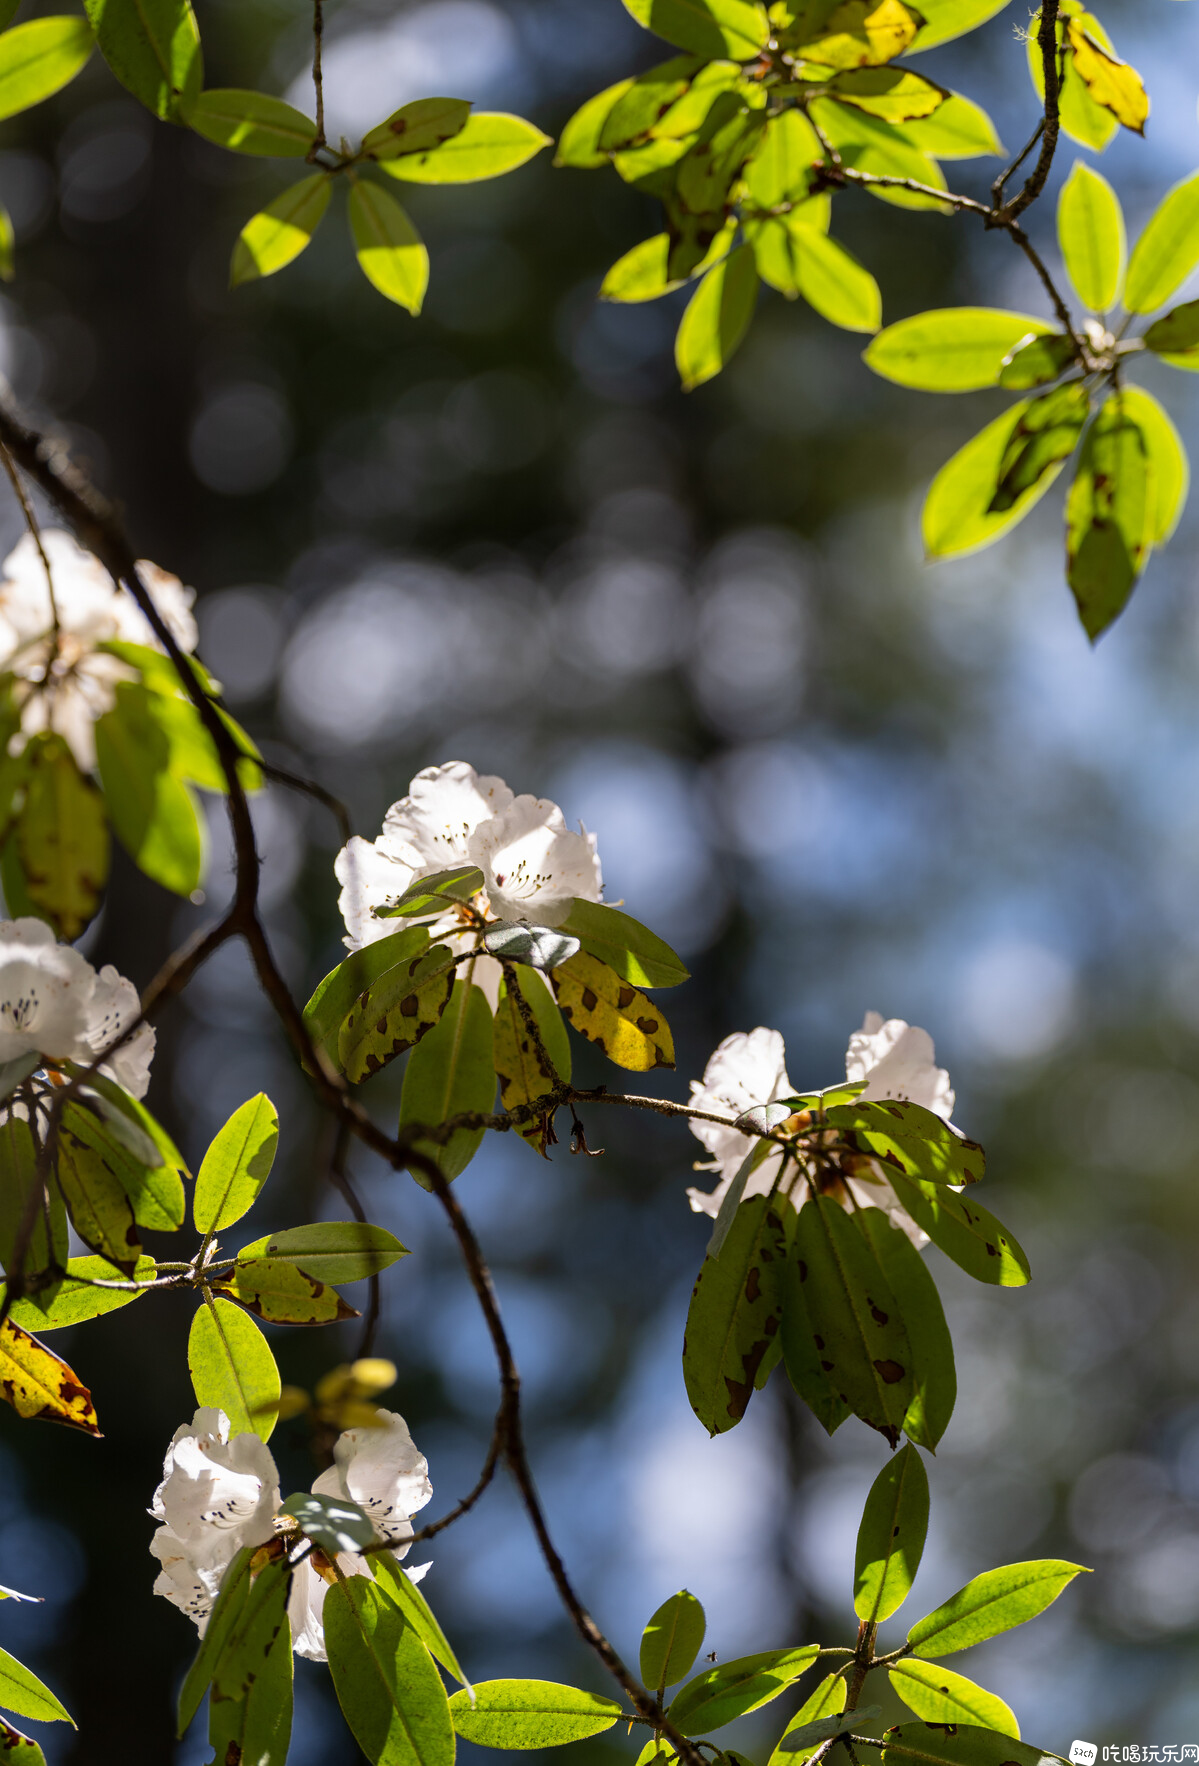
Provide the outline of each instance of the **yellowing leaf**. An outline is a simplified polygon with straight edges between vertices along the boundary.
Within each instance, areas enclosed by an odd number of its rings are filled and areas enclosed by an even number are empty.
[[[506,979],[500,993],[494,1024],[493,1053],[495,1071],[499,1079],[502,1109],[510,1110],[549,1093],[555,1080],[539,1053]],[[549,1063],[563,1082],[571,1077],[571,1055],[569,1041],[559,1012],[540,975],[516,965],[513,971],[520,986],[524,1000],[536,1023]],[[551,1118],[547,1115],[519,1125],[517,1133],[545,1157]]]
[[[9,1318],[0,1327],[0,1391],[21,1417],[57,1421],[96,1437],[101,1434],[90,1394],[67,1364]]]
[[[887,122],[896,123],[927,118],[939,109],[949,95],[946,90],[920,74],[904,69],[885,67],[862,67],[841,72],[829,85],[827,90],[842,102],[856,107]]]
[[[581,951],[553,972],[552,978],[562,1013],[584,1037],[598,1044],[615,1064],[633,1072],[675,1066],[672,1035],[659,1009],[647,997],[627,983],[599,960]]]
[[[807,60],[840,69],[882,66],[907,49],[913,42],[922,20],[898,0],[843,0],[830,11],[819,0],[803,0],[790,8],[793,20],[780,34],[780,43]]]
[[[116,1272],[131,1279],[142,1253],[132,1204],[121,1181],[80,1122],[80,1133],[65,1115],[58,1139],[57,1181],[76,1231],[87,1245],[114,1266]]]
[[[452,953],[442,944],[385,972],[359,997],[345,1019],[338,1036],[338,1056],[346,1076],[356,1083],[378,1070],[397,1055],[414,1044],[441,1018],[453,988],[455,969]]]
[[[45,736],[30,743],[34,761],[16,841],[29,899],[34,909],[66,940],[78,938],[97,912],[108,873],[110,844],[103,796],[90,781],[82,775],[66,743],[58,736]]]
[[[1067,22],[1067,36],[1075,68],[1093,100],[1114,116],[1124,127],[1143,135],[1150,104],[1139,73],[1102,45],[1087,28],[1084,20],[1076,17]]]
[[[290,1261],[257,1257],[246,1264],[238,1263],[228,1277],[217,1286],[219,1290],[268,1322],[296,1324],[323,1324],[360,1316],[333,1288],[308,1275]]]
[[[251,217],[244,226],[234,247],[230,273],[230,286],[235,287],[244,282],[276,273],[294,260],[309,244],[327,208],[331,191],[331,180],[326,173],[317,173],[287,189],[263,210]]]
[[[359,180],[351,188],[349,205],[350,221],[359,263],[365,275],[381,294],[415,315],[420,313],[428,281],[429,267],[428,252],[403,208],[375,185]],[[387,162],[388,170],[411,161]]]

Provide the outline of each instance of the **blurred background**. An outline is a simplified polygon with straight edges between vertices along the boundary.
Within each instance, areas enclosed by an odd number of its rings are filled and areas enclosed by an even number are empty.
[[[910,1617],[995,1563],[1050,1554],[1094,1566],[1046,1617],[958,1665],[1002,1693],[1039,1745],[1199,1742],[1199,630],[1194,509],[1112,633],[1092,653],[1063,584],[1060,492],[998,548],[958,564],[921,563],[918,506],[934,468],[999,408],[994,394],[940,399],[888,387],[860,364],[861,340],[771,296],[728,374],[683,398],[670,359],[679,299],[624,309],[594,302],[605,267],[657,224],[653,206],[607,173],[553,172],[548,158],[491,185],[410,193],[434,262],[427,313],[416,323],[366,286],[337,212],[293,269],[230,295],[226,264],[239,227],[293,175],[153,122],[96,61],[60,99],[0,128],[0,195],[16,216],[19,277],[0,299],[0,368],[36,418],[57,420],[126,513],[140,550],[198,587],[203,656],[269,756],[336,791],[368,835],[420,766],[462,757],[597,831],[608,893],[685,953],[694,978],[664,1002],[679,1044],[675,1098],[727,1033],[765,1023],[784,1031],[792,1081],[807,1088],[840,1078],[847,1037],[869,1007],[928,1027],[958,1089],[957,1121],[989,1148],[991,1204],[1030,1252],[1035,1280],[1024,1292],[981,1291],[931,1250],[957,1344],[961,1398],[932,1474],[933,1526]],[[848,1644],[854,1530],[882,1445],[854,1421],[828,1442],[776,1377],[734,1433],[710,1445],[686,1404],[678,1359],[687,1299],[709,1230],[684,1198],[699,1145],[671,1123],[594,1112],[591,1161],[493,1136],[458,1185],[496,1270],[525,1377],[535,1463],[552,1524],[585,1600],[630,1660],[648,1613],[681,1584],[702,1598],[720,1658],[810,1640]],[[0,1413],[0,1580],[46,1599],[0,1607],[0,1639],[51,1679],[81,1724],[42,1735],[53,1762],[201,1762],[201,1733],[173,1743],[171,1703],[195,1634],[151,1589],[148,1506],[171,1432],[193,1412],[184,1352],[191,1305],[167,1295],[54,1340],[96,1394],[102,1444]],[[329,132],[353,136],[411,97],[442,91],[531,115],[552,133],[590,92],[665,53],[611,0],[337,0],[326,9]],[[379,1349],[400,1367],[393,1394],[429,1459],[439,1515],[474,1483],[496,1402],[490,1353],[434,1202],[355,1152],[352,1167],[369,1211],[415,1253],[386,1277]],[[228,946],[162,1020],[150,1100],[195,1160],[230,1110],[263,1087],[284,1115],[282,1158],[252,1227],[345,1214],[327,1180],[329,1143],[239,951]],[[505,1483],[435,1544],[426,1590],[473,1677],[534,1674],[609,1689],[567,1624]],[[833,229],[881,278],[888,320],[931,305],[977,302],[1044,310],[1026,264],[1001,236],[845,193]],[[1102,16],[1154,97],[1147,141],[1121,137],[1102,158],[1136,228],[1167,186],[1198,163],[1199,7],[1109,0]],[[257,803],[270,931],[300,997],[340,958],[332,818],[306,798],[271,791]],[[255,85],[307,105],[308,10],[302,0],[201,0],[209,84]],[[229,845],[215,804],[207,902],[180,906],[123,864],[87,951],[144,984],[167,951],[218,907],[228,889]],[[1034,119],[1017,5],[920,65],[987,103],[1012,149]],[[323,1671],[300,1662],[294,1766],[355,1760]],[[284,1378],[305,1387],[356,1350],[357,1325],[273,1335]],[[1143,376],[1199,443],[1195,381],[1161,368]],[[285,1488],[307,1487],[314,1470],[302,1419],[275,1433]],[[794,1698],[722,1736],[763,1758]],[[979,192],[997,167],[984,160],[948,167],[956,187]],[[393,1122],[400,1075],[388,1072],[364,1095]],[[1055,262],[1051,202],[1032,231]],[[633,1759],[617,1731],[587,1753]],[[18,513],[0,502],[0,542],[19,537]]]

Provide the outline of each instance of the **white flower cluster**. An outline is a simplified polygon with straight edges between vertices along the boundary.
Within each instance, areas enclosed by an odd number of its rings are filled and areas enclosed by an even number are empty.
[[[281,1499],[278,1471],[269,1448],[253,1433],[229,1439],[229,1420],[220,1410],[202,1408],[176,1432],[164,1461],[164,1475],[149,1512],[161,1523],[149,1548],[162,1567],[153,1588],[191,1617],[202,1635],[226,1569],[242,1547],[269,1544]],[[405,1557],[413,1531],[409,1519],[432,1498],[427,1462],[416,1448],[402,1416],[381,1410],[378,1425],[345,1430],[334,1447],[335,1465],[314,1480],[312,1493],[357,1502],[374,1523],[381,1539],[392,1542],[396,1559]],[[296,1567],[288,1609],[295,1652],[312,1660],[325,1660],[322,1614],[327,1582],[309,1555]],[[344,1575],[373,1574],[370,1556],[344,1552],[336,1560]],[[405,1572],[415,1581],[429,1568],[426,1564]]]
[[[474,904],[491,919],[557,926],[567,917],[573,898],[601,901],[602,878],[594,834],[569,829],[559,806],[548,800],[514,794],[499,777],[479,775],[467,763],[455,762],[421,771],[411,783],[409,794],[388,810],[380,837],[372,843],[355,836],[338,856],[334,870],[342,886],[339,905],[347,928],[346,945],[357,950],[410,924],[404,919],[380,917],[380,911],[396,903],[415,881],[458,864],[478,866],[486,885]],[[494,1004],[502,970],[492,958],[478,959],[473,978]],[[465,948],[461,918],[452,912],[429,924],[434,938],[447,938],[453,948]]]
[[[103,565],[64,531],[51,529],[41,535],[53,585],[53,606],[46,571],[32,536],[27,533],[4,562],[0,593],[0,671],[13,674],[24,737],[49,729],[63,737],[84,773],[96,765],[93,723],[115,704],[115,684],[136,675],[122,660],[97,650],[100,643],[119,640],[162,649],[146,618],[128,591],[115,585]],[[138,569],[165,623],[184,651],[194,651],[198,634],[192,610],[193,592],[150,561],[139,561]]]
[[[867,1012],[861,1029],[851,1035],[846,1056],[846,1080],[867,1083],[860,1095],[863,1100],[901,1099],[923,1106],[949,1122],[955,1101],[947,1072],[936,1066],[934,1045],[927,1032],[897,1019],[884,1021],[877,1012]],[[777,1031],[759,1027],[750,1033],[737,1033],[723,1040],[707,1064],[702,1082],[691,1081],[691,1104],[700,1109],[741,1115],[746,1110],[796,1095],[786,1072],[784,1040]],[[713,1192],[688,1189],[692,1209],[715,1217],[733,1178],[754,1143],[752,1137],[724,1125],[692,1120],[691,1129],[711,1155],[711,1163],[700,1168],[718,1171],[721,1178]],[[865,1162],[832,1193],[844,1206],[875,1207],[885,1212],[919,1249],[928,1239],[903,1208],[878,1162]],[[744,1198],[767,1194],[772,1189],[783,1155],[781,1148],[768,1154],[748,1180]]]
[[[57,943],[50,928],[39,919],[28,917],[0,922],[0,1064],[34,1053],[89,1066],[139,1013],[138,991],[109,964],[98,973],[76,948]],[[138,1099],[146,1094],[156,1035],[150,1024],[142,1024],[100,1069]]]

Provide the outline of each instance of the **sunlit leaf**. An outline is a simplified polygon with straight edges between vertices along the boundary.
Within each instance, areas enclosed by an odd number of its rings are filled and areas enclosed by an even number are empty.
[[[66,1275],[49,1290],[14,1302],[10,1314],[16,1324],[36,1333],[63,1328],[101,1316],[125,1306],[140,1297],[137,1292],[127,1288],[96,1285],[119,1280],[111,1263],[98,1255],[65,1259]],[[156,1273],[156,1264],[150,1256],[143,1255],[138,1260],[130,1280],[150,1284]],[[0,1283],[0,1299],[5,1290]]]
[[[399,1608],[407,1622],[435,1659],[470,1692],[473,1688],[464,1673],[453,1649],[420,1591],[392,1553],[374,1554],[373,1571],[376,1579]]]
[[[434,1029],[415,1045],[406,1068],[401,1098],[399,1127],[402,1134],[414,1124],[437,1125],[466,1111],[490,1112],[495,1100],[496,1076],[493,1061],[493,1016],[485,993],[471,982],[472,965],[466,965],[462,978],[455,983],[448,1005]],[[483,1137],[484,1129],[459,1129],[447,1142],[417,1141],[413,1150],[435,1163],[447,1181],[457,1177],[473,1157]],[[430,1181],[418,1165],[410,1167],[417,1182],[427,1189]]]
[[[179,1693],[177,1711],[177,1735],[181,1738],[187,1730],[212,1679],[224,1648],[243,1612],[251,1589],[251,1561],[254,1555],[254,1546],[240,1548],[230,1562],[221,1579],[219,1589],[197,1650]]]
[[[74,1226],[82,1241],[111,1265],[110,1275],[131,1278],[142,1253],[132,1202],[113,1164],[99,1145],[94,1123],[83,1112],[79,1121],[73,1120],[68,1107],[59,1133],[55,1176]]]
[[[1077,160],[1060,193],[1057,214],[1058,239],[1066,269],[1083,305],[1096,313],[1105,313],[1117,302],[1123,282],[1126,252],[1124,223],[1120,203],[1109,182],[1083,162]]]
[[[274,1357],[259,1327],[247,1313],[228,1300],[219,1297],[201,1304],[193,1319],[188,1344],[188,1363],[197,1404],[223,1410],[229,1418],[231,1435],[252,1432],[267,1441],[277,1421],[281,1383]]]
[[[70,16],[52,16],[30,20],[0,34],[0,119],[11,117],[37,104],[66,86],[87,62],[95,42],[86,19]]]
[[[109,868],[109,835],[103,796],[81,773],[67,744],[58,736],[44,735],[30,742],[32,766],[16,840],[25,889],[33,909],[50,923],[61,938],[77,939],[98,911]]]
[[[951,92],[931,116],[904,124],[901,131],[903,138],[922,151],[939,159],[953,159],[1002,154],[1004,150],[989,116],[980,106],[959,94]]]
[[[292,1516],[298,1523],[305,1536],[323,1549],[331,1557],[344,1552],[353,1552],[378,1541],[379,1537],[374,1525],[363,1509],[354,1502],[315,1493],[300,1493],[286,1498],[279,1512]]]
[[[322,980],[304,1009],[303,1021],[315,1043],[337,1064],[338,1037],[346,1018],[358,999],[387,971],[422,954],[429,947],[429,933],[423,926],[405,928],[354,951]]]
[[[752,60],[763,48],[771,35],[765,7],[754,0],[624,0],[625,7],[639,23],[674,45],[710,59],[727,55],[741,62]]]
[[[562,1013],[579,1033],[598,1045],[617,1066],[639,1072],[674,1065],[673,1038],[659,1007],[599,960],[582,951],[552,973],[552,982]]]
[[[329,1588],[325,1598],[323,1620],[331,1676],[345,1719],[367,1758],[377,1766],[451,1766],[454,1756],[454,1728],[444,1686],[427,1648],[380,1584],[355,1574]]]
[[[379,1274],[408,1252],[395,1236],[382,1227],[355,1221],[331,1221],[297,1226],[266,1236],[243,1247],[238,1254],[239,1266],[259,1258],[288,1261],[323,1282],[341,1285]]]
[[[351,188],[349,206],[350,221],[359,263],[368,280],[388,298],[415,315],[420,312],[428,282],[429,262],[427,250],[404,209],[375,185],[359,180]],[[387,161],[388,168],[412,161]]]
[[[887,1730],[883,1735],[882,1766],[1046,1766],[1061,1761],[1061,1756],[1049,1754],[1043,1749],[1027,1745],[997,1729],[954,1723],[926,1724],[913,1721]]]
[[[22,1274],[26,1282],[48,1270],[53,1263],[61,1267],[67,1262],[68,1228],[61,1197],[47,1188],[38,1173],[38,1148],[28,1121],[6,1110],[0,1118],[0,1265],[11,1274],[18,1261],[18,1251],[22,1251]]]
[[[1088,432],[1067,503],[1067,574],[1083,626],[1094,642],[1123,610],[1147,561],[1157,520],[1156,498],[1151,486],[1149,452],[1131,406],[1118,391],[1105,402]]]
[[[175,118],[181,103],[196,99],[203,84],[203,64],[198,27],[189,0],[84,0],[85,9],[103,55],[115,76],[161,120]]]
[[[293,1660],[291,1648],[281,1646],[272,1648],[258,1667],[255,1677],[239,1699],[210,1699],[208,1715],[208,1733],[214,1761],[222,1766],[234,1760],[246,1766],[284,1766],[290,1742],[293,1705]]]
[[[911,52],[915,53],[967,34],[1003,10],[1010,0],[920,0],[919,10],[924,21],[911,47]]]
[[[806,1730],[807,1726],[831,1715],[839,1715],[843,1710],[847,1693],[846,1681],[843,1675],[830,1674],[820,1682],[794,1715],[769,1760],[768,1766],[802,1766],[820,1744],[819,1739],[808,1744],[789,1745],[790,1739]]]
[[[808,61],[839,69],[877,67],[889,62],[913,44],[923,15],[896,0],[841,0],[830,8],[826,0],[789,0],[785,10],[790,16],[777,33],[781,46]]]
[[[122,844],[144,873],[176,894],[188,896],[198,887],[203,873],[207,845],[193,796],[187,785],[170,770],[170,743],[151,710],[155,697],[141,683],[125,682],[117,686],[115,706],[96,721],[95,732],[97,759],[111,823]]]
[[[172,1164],[159,1161],[158,1150],[146,1136],[115,1132],[121,1119],[100,1109],[94,1099],[71,1098],[63,1110],[60,1137],[60,1176],[64,1160],[76,1166],[78,1182],[100,1181],[100,1169],[124,1191],[137,1224],[155,1230],[172,1231],[184,1224],[186,1201],[179,1170]],[[86,1180],[78,1174],[85,1160],[91,1174]],[[131,1150],[130,1139],[142,1142],[135,1150]]]
[[[706,1734],[773,1701],[805,1673],[816,1659],[820,1648],[814,1644],[800,1648],[771,1651],[730,1661],[703,1671],[678,1691],[667,1710],[668,1717],[687,1735]]]
[[[291,1640],[287,1617],[287,1604],[292,1577],[291,1567],[285,1559],[276,1559],[258,1570],[216,1662],[212,1680],[211,1698],[218,1700],[239,1700],[264,1670],[269,1656],[275,1651],[290,1648]]]
[[[684,388],[690,391],[717,375],[738,348],[748,328],[756,302],[757,276],[752,249],[742,245],[708,271],[686,309],[676,338],[675,357]]]
[[[270,1323],[305,1325],[336,1323],[359,1315],[333,1288],[306,1273],[292,1261],[265,1257],[237,1263],[233,1269],[213,1284],[215,1289]]]
[[[363,137],[362,151],[378,161],[403,154],[432,150],[460,133],[468,121],[471,110],[471,101],[442,97],[427,97],[406,103]]]
[[[928,117],[938,110],[949,95],[946,90],[924,76],[910,70],[889,67],[875,68],[848,69],[834,76],[827,89],[841,101],[891,123],[899,123]]]
[[[659,937],[632,917],[608,905],[576,899],[560,928],[579,938],[585,951],[605,964],[624,980],[638,987],[663,988],[675,986],[688,979],[689,972],[674,951]]]
[[[945,175],[934,156],[913,144],[908,132],[915,124],[894,125],[825,97],[812,102],[811,113],[848,168],[876,177],[909,180],[935,191],[947,189]],[[880,184],[864,186],[871,196],[897,206],[947,213],[951,212],[937,195],[911,190],[895,185]]]
[[[640,1670],[643,1683],[658,1693],[683,1679],[690,1671],[699,1653],[705,1633],[706,1621],[702,1604],[688,1590],[680,1590],[665,1601],[652,1615],[643,1632],[640,1648]]]
[[[779,1335],[783,1313],[788,1231],[794,1224],[793,1212],[784,1200],[758,1195],[738,1206],[718,1256],[706,1255],[691,1297],[683,1344],[683,1367],[688,1398],[697,1416],[712,1436],[730,1430],[744,1417],[760,1369]]]
[[[305,158],[316,138],[316,124],[288,103],[267,94],[235,88],[214,88],[203,91],[181,109],[182,121],[206,139],[230,151],[262,156]]]
[[[969,391],[997,384],[1004,360],[1024,340],[1049,331],[1049,326],[1031,315],[984,307],[931,309],[887,326],[867,346],[863,358],[874,372],[902,386],[938,392]]]
[[[0,1324],[0,1393],[22,1418],[38,1418],[59,1422],[93,1436],[99,1437],[100,1431],[90,1393],[79,1381],[73,1369],[9,1317]]]
[[[988,512],[1007,512],[1049,472],[1056,472],[1076,447],[1090,409],[1089,390],[1083,382],[1073,381],[1034,398],[1012,432],[999,465],[996,488]]]
[[[622,1714],[620,1705],[606,1697],[556,1682],[529,1680],[495,1680],[476,1684],[473,1701],[467,1691],[455,1693],[449,1702],[455,1731],[475,1744],[504,1749],[528,1749],[557,1746],[586,1739],[610,1729]]]
[[[200,1233],[220,1232],[238,1220],[252,1207],[273,1166],[279,1135],[277,1110],[264,1093],[259,1093],[239,1107],[213,1138],[197,1174],[193,1203],[193,1220]]]
[[[694,55],[680,55],[652,67],[636,77],[619,97],[605,118],[598,137],[598,147],[605,153],[637,145],[649,138],[650,133],[688,89],[695,75],[704,65],[702,58]],[[685,128],[675,132],[680,136],[692,132]],[[702,115],[691,128],[698,128]]]
[[[379,160],[380,170],[401,181],[435,184],[474,182],[502,175],[523,166],[551,142],[551,138],[523,118],[504,113],[473,112],[459,131],[433,149]]]
[[[1026,390],[1049,384],[1059,379],[1070,366],[1078,361],[1078,347],[1073,337],[1057,332],[1040,335],[1028,334],[1005,358],[998,377],[998,385],[1010,390]]]
[[[1122,126],[1143,135],[1150,104],[1139,73],[1107,48],[1087,26],[1085,18],[1073,17],[1067,21],[1067,38],[1075,69],[1094,102],[1111,113]]]
[[[974,1200],[972,1193],[959,1194],[945,1184],[923,1181],[892,1165],[886,1173],[905,1211],[945,1254],[975,1279],[993,1285],[1024,1286],[1030,1278],[1027,1258],[1012,1234]]]
[[[1199,263],[1199,173],[1195,173],[1172,188],[1151,215],[1131,253],[1124,290],[1124,304],[1132,313],[1148,313],[1165,304]]]
[[[247,281],[272,275],[287,266],[308,246],[328,206],[331,193],[331,179],[326,173],[316,173],[290,187],[245,223],[234,247],[230,271],[230,286],[236,287]]]
[[[1181,438],[1170,417],[1157,400],[1143,388],[1126,385],[1120,391],[1125,413],[1139,428],[1148,455],[1150,500],[1149,537],[1154,545],[1163,545],[1173,535],[1185,503],[1189,486],[1189,463]]]
[[[338,1035],[338,1060],[347,1077],[356,1082],[368,1077],[421,1039],[438,1022],[450,999],[456,972],[456,959],[448,946],[441,945],[387,970],[360,995],[348,1013]]]
[[[1020,1730],[1016,1718],[1008,1706],[999,1697],[939,1664],[909,1658],[889,1666],[892,1687],[911,1711],[928,1723],[973,1725],[1019,1739]]]
[[[556,167],[568,166],[585,169],[593,169],[608,164],[608,155],[597,146],[603,126],[615,105],[632,84],[631,76],[614,84],[587,101],[569,120],[559,135],[554,163]]]
[[[547,1060],[542,1058],[506,977],[501,985],[494,1025],[492,1060],[499,1081],[501,1107],[507,1112],[551,1092],[557,1078],[567,1083],[571,1075],[571,1054],[569,1040],[555,999],[540,977],[518,968],[514,977],[527,1007],[534,1019]],[[548,1114],[517,1125],[517,1131],[533,1149],[546,1157],[550,1119]]]
[[[1085,1567],[1052,1558],[1008,1565],[981,1574],[908,1630],[907,1642],[914,1656],[932,1660],[974,1646],[1030,1620],[1044,1611]]]
[[[922,521],[924,544],[931,557],[961,555],[993,543],[1016,525],[1049,488],[1060,470],[1060,464],[1049,469],[1003,513],[991,509],[1002,461],[1013,433],[1027,410],[1029,401],[1020,401],[1001,414],[961,448],[937,473],[926,498]]]
[[[1062,52],[1063,22],[1059,16],[1057,27],[1058,60],[1063,73],[1059,94],[1059,114],[1062,131],[1074,139],[1096,151],[1102,151],[1118,130],[1119,124],[1112,113],[1095,102],[1078,71],[1072,54]],[[1030,74],[1038,99],[1044,102],[1044,71],[1038,31],[1040,15],[1037,11],[1029,21],[1027,43]],[[1112,41],[1096,16],[1080,11],[1078,15],[1092,40],[1110,50]]]
[[[868,1495],[857,1536],[854,1581],[854,1609],[861,1621],[874,1624],[890,1617],[905,1601],[919,1566],[927,1532],[929,1509],[928,1479],[918,1449],[906,1444],[879,1472]]]

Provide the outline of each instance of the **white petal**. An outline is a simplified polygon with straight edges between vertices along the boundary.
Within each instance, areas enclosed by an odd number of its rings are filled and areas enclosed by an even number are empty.
[[[431,1499],[432,1490],[426,1458],[416,1449],[404,1419],[396,1413],[379,1411],[380,1425],[343,1431],[334,1448],[335,1465],[312,1485],[316,1494],[341,1494],[361,1506],[385,1537],[404,1538],[412,1532],[408,1519]]]
[[[601,899],[602,879],[594,835],[570,831],[557,804],[525,795],[516,798],[506,810],[479,826],[469,843],[469,855],[484,872],[491,909],[500,919],[522,919],[554,926],[567,916],[571,902],[576,896],[594,902]]]
[[[196,1568],[219,1574],[243,1545],[259,1545],[271,1539],[273,1518],[281,1501],[277,1471],[268,1447],[255,1435],[245,1434],[228,1440],[228,1419],[221,1412],[205,1409],[198,1410],[192,1424],[176,1432],[164,1461],[164,1477],[154,1496],[152,1513],[164,1520]]]
[[[864,1178],[860,1175],[846,1180],[845,1185],[859,1208],[876,1208],[887,1214],[893,1227],[904,1232],[918,1251],[930,1242],[928,1237],[903,1208],[890,1184],[879,1169],[875,1178]]]
[[[702,1082],[691,1082],[693,1107],[736,1116],[755,1105],[768,1103],[791,1094],[793,1089],[785,1068],[785,1045],[779,1032],[760,1026],[750,1033],[736,1033],[723,1039],[707,1064]],[[722,1169],[734,1159],[738,1164],[750,1147],[750,1138],[722,1125],[691,1121],[691,1130],[720,1162]]]
[[[466,859],[468,838],[480,824],[505,811],[513,801],[512,792],[501,778],[479,774],[465,761],[425,769],[412,780],[408,795],[393,805],[385,817],[381,845],[399,855],[412,850],[429,870],[443,869]]]
[[[107,964],[97,976],[92,996],[87,1035],[91,1056],[101,1053],[137,1015],[140,1009],[139,997],[132,983],[121,976],[113,966]],[[143,1098],[149,1083],[149,1070],[155,1047],[156,1035],[152,1026],[144,1023],[116,1052],[103,1069],[136,1098]]]
[[[96,973],[84,957],[70,946],[56,944],[50,928],[32,916],[15,921],[0,922],[0,1060],[7,1061],[34,1050],[57,1058],[77,1058],[86,1048],[86,1034]]]
[[[148,560],[138,560],[138,572],[165,624],[181,648],[188,653],[194,652],[198,639],[198,632],[193,612],[194,590],[184,587],[178,578]],[[128,591],[121,590],[115,612],[120,638],[162,650],[162,646],[141,609]]]
[[[921,1105],[949,1121],[955,1100],[947,1071],[936,1066],[933,1041],[926,1031],[896,1018],[883,1022],[878,1013],[867,1013],[862,1029],[851,1036],[846,1057],[847,1080],[868,1082],[862,1096],[866,1100],[901,1099]]]
[[[348,932],[345,942],[351,949],[360,948],[398,931],[404,922],[377,918],[373,910],[392,904],[402,896],[416,876],[416,867],[397,858],[383,848],[382,842],[371,843],[356,835],[338,855],[334,866],[335,874],[342,885],[339,907]]]
[[[321,1662],[326,1660],[322,1615],[327,1585],[305,1558],[295,1569],[288,1605],[288,1614],[295,1653],[309,1660]]]
[[[721,1179],[713,1191],[706,1193],[691,1186],[687,1192],[693,1211],[716,1217],[735,1173],[744,1157],[744,1152],[734,1165],[730,1160],[728,1169],[722,1168]],[[769,1154],[750,1176],[743,1193],[743,1200],[767,1194],[772,1190],[782,1157],[781,1151]],[[747,1137],[740,1137],[745,1139],[747,1152],[750,1143]],[[790,1180],[785,1187],[790,1188]]]

